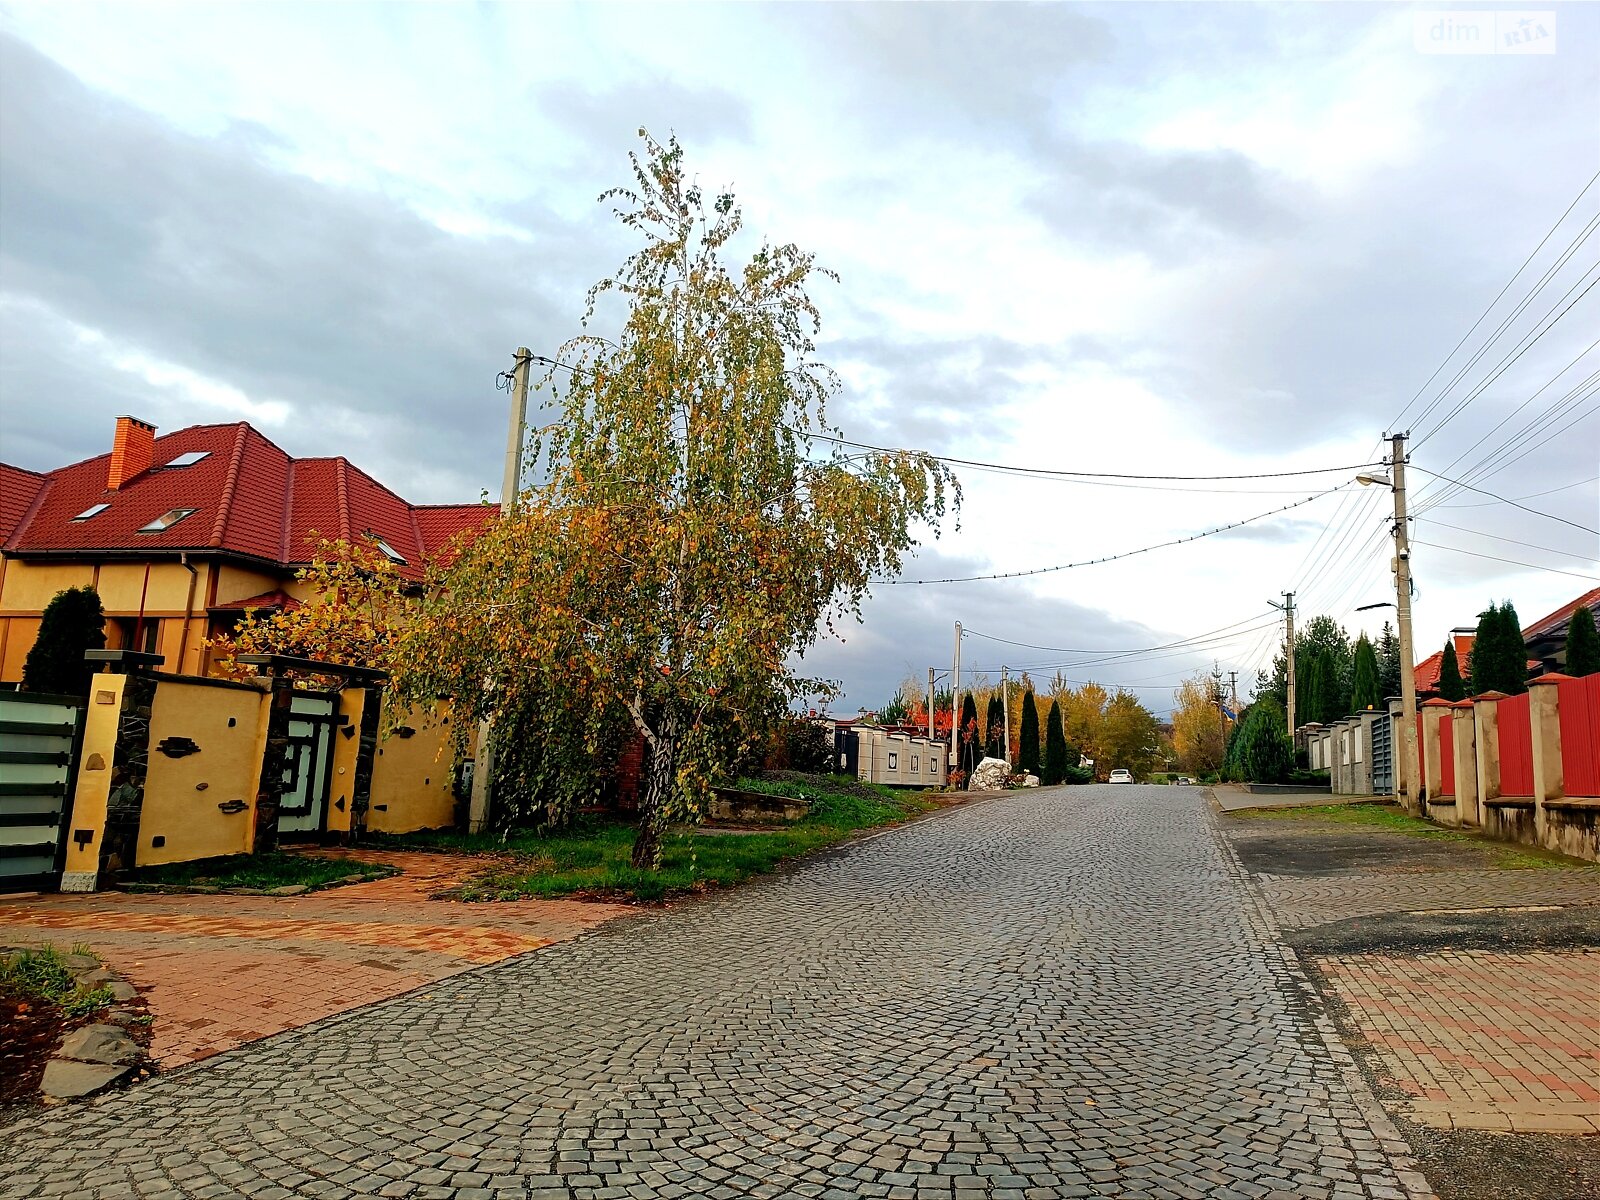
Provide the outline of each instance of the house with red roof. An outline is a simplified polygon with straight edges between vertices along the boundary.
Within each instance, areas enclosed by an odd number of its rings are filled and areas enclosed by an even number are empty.
[[[126,416],[118,418],[111,447],[103,454],[44,473],[0,463],[0,683],[19,682],[45,606],[61,589],[86,585],[96,588],[107,614],[108,647],[161,653],[167,671],[204,675],[212,670],[211,638],[230,629],[247,609],[279,610],[309,598],[297,574],[323,539],[368,540],[408,578],[421,580],[425,565],[499,514],[490,504],[414,505],[342,457],[294,458],[247,423],[192,426],[160,437],[152,424]]]
[[[1527,668],[1530,678],[1546,673],[1563,671],[1566,663],[1566,643],[1572,617],[1581,608],[1588,607],[1600,619],[1600,588],[1596,588],[1566,603],[1523,628],[1522,636],[1528,652]],[[1442,649],[1420,661],[1415,667],[1415,682],[1419,697],[1425,699],[1438,694],[1438,684],[1443,656]],[[1461,677],[1470,682],[1470,658],[1475,635],[1473,630],[1457,629],[1450,632],[1455,646]]]

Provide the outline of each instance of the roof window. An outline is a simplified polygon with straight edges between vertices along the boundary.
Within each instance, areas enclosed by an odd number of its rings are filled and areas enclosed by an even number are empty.
[[[73,521],[85,521],[94,517],[107,510],[111,505],[107,502],[101,502],[93,505],[70,519]]]
[[[148,534],[160,534],[199,510],[195,508],[176,508],[171,510],[140,528],[138,532]]]
[[[402,565],[407,565],[407,560],[383,539],[375,535],[371,535],[374,542],[379,550],[392,562]]]
[[[161,465],[160,469],[173,469],[191,466],[209,456],[211,452],[207,450],[200,450],[186,452]]]

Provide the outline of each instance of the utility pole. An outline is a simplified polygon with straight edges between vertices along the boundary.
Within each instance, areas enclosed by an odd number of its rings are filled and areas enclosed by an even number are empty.
[[[950,762],[953,767],[959,762],[960,674],[962,627],[958,620],[955,624],[955,640],[952,673],[952,710]]]
[[[1411,577],[1405,471],[1407,433],[1398,433],[1391,436],[1390,475],[1394,500],[1394,521],[1393,534],[1395,549],[1394,569],[1397,597],[1397,622],[1401,662],[1402,726],[1401,739],[1403,776],[1406,788],[1405,806],[1412,811],[1420,811],[1420,769],[1417,752],[1417,707],[1411,613]]]
[[[1296,726],[1296,683],[1295,660],[1294,592],[1285,592],[1283,605],[1273,601],[1268,602],[1270,606],[1284,612],[1286,619],[1286,702],[1288,733],[1292,742]]]
[[[928,737],[930,741],[934,738],[935,732],[934,707],[935,668],[929,666],[928,673],[927,703],[928,725]]]
[[[1230,670],[1229,674],[1230,678],[1230,690],[1231,708],[1236,715],[1239,707],[1237,695],[1237,670]]]
[[[528,347],[518,347],[514,355],[514,364],[510,376],[512,401],[510,411],[500,504],[502,516],[510,515],[517,507],[521,482],[532,355]],[[472,786],[469,806],[468,827],[470,832],[480,832],[488,826],[491,800],[492,749],[491,722],[487,719],[479,722],[474,753]]]
[[[508,514],[516,508],[520,491],[532,355],[528,348],[520,347],[515,351],[511,382],[512,399],[501,493],[501,514]]]
[[[1219,729],[1224,747],[1226,746],[1227,736],[1226,718],[1223,708],[1223,695],[1221,685],[1221,675],[1219,663],[1214,658],[1213,683],[1213,694],[1218,713]]]
[[[1009,744],[1009,701],[1008,666],[1002,665],[1001,671],[1002,675],[1001,688],[1003,729],[1002,734],[1002,756],[1009,767],[1011,762]]]

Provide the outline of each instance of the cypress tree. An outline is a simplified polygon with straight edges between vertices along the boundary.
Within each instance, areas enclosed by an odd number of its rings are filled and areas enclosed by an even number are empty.
[[[1041,772],[1039,726],[1034,694],[1031,688],[1023,695],[1017,770],[1037,775]]]
[[[1233,752],[1235,769],[1242,778],[1252,782],[1267,783],[1281,782],[1287,779],[1294,766],[1293,749],[1285,729],[1285,715],[1273,699],[1265,698],[1252,706],[1239,731]]]
[[[1492,604],[1480,616],[1471,659],[1471,685],[1473,695],[1494,690],[1510,695],[1526,692],[1527,670],[1527,650],[1522,638],[1519,620],[1513,605],[1507,602],[1498,606]]]
[[[1001,759],[1005,757],[1003,744],[1005,735],[1002,700],[996,695],[989,698],[985,722],[986,739],[985,748],[986,756]]]
[[[1460,674],[1454,639],[1450,637],[1445,644],[1438,679],[1438,691],[1441,698],[1452,701],[1458,701],[1466,698],[1466,685]]]
[[[84,697],[90,689],[93,669],[82,657],[87,650],[104,648],[106,640],[101,599],[93,588],[86,586],[59,591],[45,608],[36,640],[24,663],[22,686],[24,691]]]
[[[1377,647],[1379,670],[1379,700],[1400,695],[1401,690],[1401,664],[1398,637],[1390,622],[1385,622]]]
[[[1047,714],[1045,753],[1041,781],[1045,785],[1059,784],[1065,781],[1068,764],[1068,749],[1059,704],[1053,699]]]
[[[1600,635],[1597,631],[1593,612],[1586,606],[1580,606],[1574,613],[1570,621],[1567,635],[1565,673],[1576,678],[1600,672]]]
[[[970,691],[964,697],[961,709],[961,718],[958,730],[958,764],[970,779],[972,772],[982,757],[983,733],[978,727],[975,701]]]
[[[1364,633],[1357,639],[1354,655],[1352,690],[1352,708],[1356,711],[1375,708],[1381,699],[1379,692],[1379,663],[1373,646]]]
[[[1339,662],[1331,651],[1324,649],[1318,654],[1319,664],[1317,676],[1317,707],[1321,715],[1319,719],[1326,725],[1345,716],[1348,704],[1341,685],[1341,675]]]
[[[1305,662],[1297,678],[1297,696],[1296,717],[1297,725],[1324,721],[1321,705],[1324,690],[1321,677],[1323,666],[1322,656],[1317,654],[1305,655]]]

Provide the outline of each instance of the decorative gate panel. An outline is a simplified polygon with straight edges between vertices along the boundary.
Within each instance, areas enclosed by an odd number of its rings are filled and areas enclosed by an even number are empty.
[[[54,890],[59,884],[64,855],[65,837],[82,728],[82,700],[20,692],[0,692],[0,892]]]

